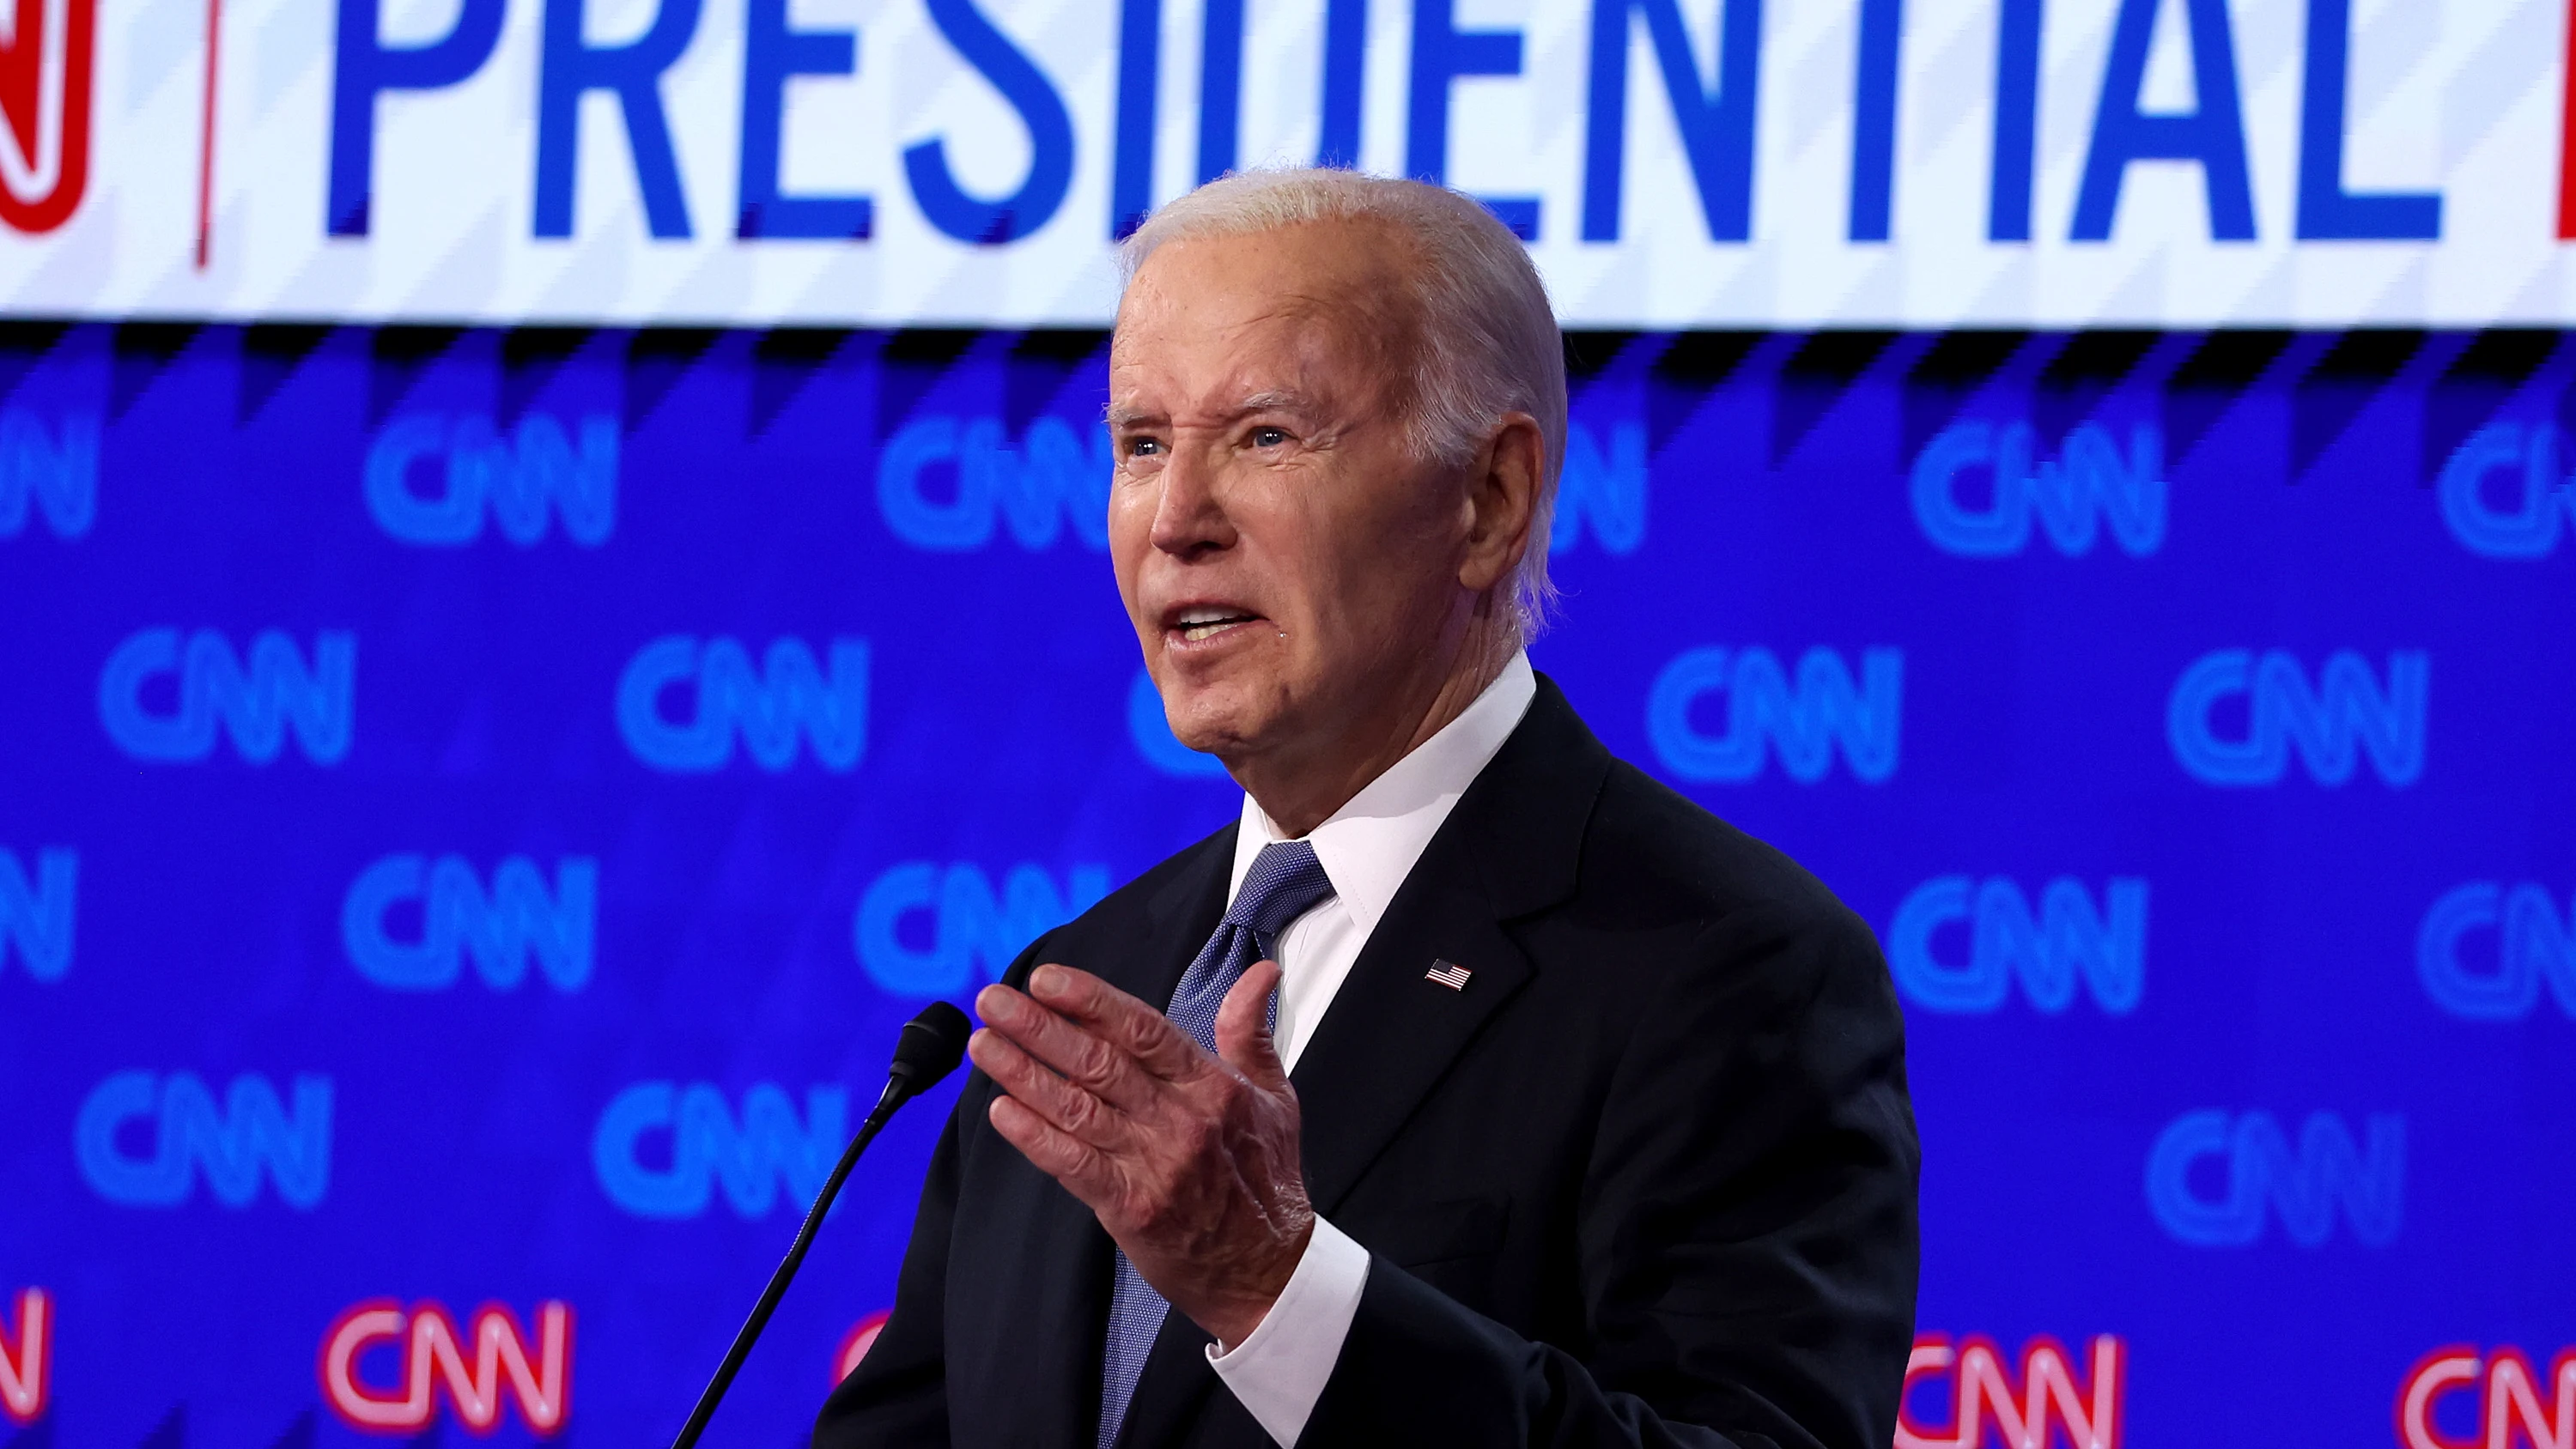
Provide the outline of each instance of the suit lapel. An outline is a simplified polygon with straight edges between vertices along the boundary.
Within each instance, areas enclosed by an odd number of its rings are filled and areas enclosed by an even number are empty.
[[[1031,1395],[1034,1412],[1024,1418],[1035,1442],[1072,1449],[1093,1449],[1113,1264],[1113,1245],[1089,1208],[1021,1158],[1017,1165],[1035,1179],[1039,1208],[1028,1228],[1031,1261],[1050,1265],[1046,1271],[1074,1275],[1053,1322],[1022,1324],[1012,1336],[1028,1360],[996,1391],[1012,1395],[1051,1385],[1052,1391]],[[1052,958],[1080,966],[1152,1005],[1162,1007],[1222,914],[1232,859],[1234,830],[1230,827],[1202,842],[1145,904],[1145,926],[1134,939],[1087,941]],[[1195,1327],[1174,1314],[1172,1322],[1195,1335]]]
[[[1553,683],[1541,675],[1538,692],[1522,722],[1460,801],[1406,879],[1317,1028],[1294,1073],[1303,1115],[1304,1161],[1308,1191],[1318,1212],[1331,1215],[1489,1017],[1513,997],[1536,970],[1502,923],[1561,901],[1572,892],[1582,831],[1610,760],[1606,751],[1584,726]],[[1425,977],[1438,961],[1463,966],[1472,974],[1457,988]]]
[[[1445,870],[1426,880],[1418,866],[1347,976],[1294,1073],[1302,1110],[1306,1187],[1317,1211],[1329,1216],[1487,1018],[1504,1005],[1532,975],[1532,964],[1494,921],[1490,904],[1477,884]],[[1451,989],[1426,977],[1436,960],[1466,966],[1472,974],[1465,988]]]
[[[1228,826],[1193,847],[1189,858],[1146,902],[1147,927],[1144,940],[1136,943],[1105,942],[1101,959],[1085,968],[1157,1009],[1165,1009],[1182,976],[1215,929],[1227,903],[1237,826]]]
[[[988,1403],[981,1412],[1017,1426],[1010,1441],[1055,1449],[1092,1449],[1112,1248],[1089,1210],[1005,1143],[994,1142],[994,1149],[1011,1155],[1001,1168],[1031,1207],[999,1240],[986,1244],[985,1274],[994,1281],[1029,1285],[999,1315],[981,1325],[982,1360],[989,1372],[981,1377],[975,1392],[1002,1396],[998,1404]]]

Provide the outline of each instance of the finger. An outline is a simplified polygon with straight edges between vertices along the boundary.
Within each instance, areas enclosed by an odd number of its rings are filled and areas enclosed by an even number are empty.
[[[1219,1055],[1259,1087],[1274,1091],[1286,1083],[1287,1075],[1278,1055],[1270,1024],[1270,1001],[1283,973],[1276,962],[1265,959],[1254,963],[1235,984],[1220,1005],[1214,1033]]]
[[[1054,1127],[1014,1097],[996,1098],[988,1109],[988,1119],[996,1131],[1034,1165],[1058,1181],[1079,1200],[1097,1212],[1101,1202],[1109,1199],[1111,1183],[1107,1161],[1094,1149]]]
[[[1124,1109],[1142,1109],[1158,1089],[1151,1073],[1103,1033],[1079,1023],[1023,993],[997,983],[980,992],[975,1002],[989,1029],[1003,1035],[1037,1061],[1108,1102]]]
[[[1091,1092],[1048,1069],[1003,1034],[988,1028],[975,1032],[969,1039],[968,1052],[978,1068],[1010,1095],[1058,1129],[1091,1146],[1112,1152],[1125,1149],[1133,1139],[1134,1125],[1123,1113]]]
[[[1188,1080],[1206,1069],[1205,1053],[1160,1011],[1090,974],[1067,966],[1049,964],[1038,967],[1029,978],[1030,994],[1039,1002],[1085,1026],[1141,1064],[1147,1072],[1168,1081]]]

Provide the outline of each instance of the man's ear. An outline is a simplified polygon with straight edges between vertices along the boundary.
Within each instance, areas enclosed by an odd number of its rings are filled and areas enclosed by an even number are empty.
[[[1533,542],[1531,537],[1545,465],[1545,442],[1536,420],[1524,412],[1505,413],[1479,456],[1468,480],[1469,530],[1459,576],[1460,585],[1475,593],[1487,592],[1509,577]]]

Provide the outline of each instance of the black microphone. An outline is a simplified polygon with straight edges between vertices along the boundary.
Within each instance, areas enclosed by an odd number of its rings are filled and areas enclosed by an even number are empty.
[[[692,1449],[802,1262],[823,1219],[865,1148],[899,1107],[952,1072],[962,1060],[972,1027],[963,1012],[946,1001],[934,1001],[901,1029],[887,1084],[877,1103],[848,1145],[804,1220],[794,1240],[673,1445],[673,1449]]]

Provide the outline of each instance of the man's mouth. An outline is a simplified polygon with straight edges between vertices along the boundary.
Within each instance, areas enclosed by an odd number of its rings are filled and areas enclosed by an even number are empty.
[[[1257,621],[1259,616],[1232,606],[1213,605],[1185,607],[1177,612],[1170,627],[1178,630],[1184,642],[1199,642],[1236,627]]]

